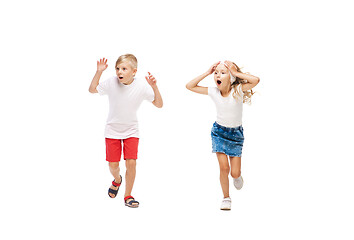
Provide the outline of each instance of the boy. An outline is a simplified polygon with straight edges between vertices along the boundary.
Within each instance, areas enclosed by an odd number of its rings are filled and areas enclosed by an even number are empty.
[[[109,169],[114,178],[111,186],[108,191],[108,195],[112,198],[115,198],[122,182],[122,177],[120,174],[119,162],[121,157],[122,143],[123,141],[123,152],[126,163],[126,186],[124,200],[126,206],[135,208],[139,206],[139,202],[134,199],[131,195],[136,173],[136,163],[139,139],[138,123],[136,113],[143,100],[151,101],[156,107],[161,108],[163,105],[163,100],[156,84],[156,80],[150,73],[145,77],[148,84],[145,81],[135,78],[137,70],[137,60],[135,56],[131,54],[126,54],[119,57],[115,66],[117,76],[112,77],[103,82],[99,83],[100,78],[104,70],[108,68],[107,59],[104,58],[97,62],[97,70],[89,88],[89,93],[98,93],[101,95],[108,95],[109,101],[109,112],[105,129],[106,153],[106,159],[109,163]]]

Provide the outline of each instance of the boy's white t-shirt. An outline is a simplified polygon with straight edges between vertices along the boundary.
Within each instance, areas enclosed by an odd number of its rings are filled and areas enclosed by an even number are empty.
[[[147,82],[135,77],[134,80],[130,85],[124,85],[119,81],[117,75],[102,82],[97,86],[97,90],[100,95],[108,95],[109,101],[109,112],[105,129],[105,138],[122,139],[126,139],[132,137],[139,137],[138,121],[137,116],[137,111],[143,100],[154,101],[154,92]]]
[[[222,96],[219,89],[216,87],[208,87],[208,94],[211,98],[215,104],[217,112],[217,118],[216,122],[221,125],[225,127],[234,128],[242,125],[242,121],[243,99],[243,94],[240,83],[237,87],[241,95],[240,99],[236,99],[232,96],[234,92],[233,87],[228,97],[224,97]]]

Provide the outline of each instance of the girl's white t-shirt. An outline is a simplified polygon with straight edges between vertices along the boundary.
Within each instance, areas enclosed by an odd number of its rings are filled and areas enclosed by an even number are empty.
[[[242,125],[242,121],[243,99],[243,94],[240,83],[237,87],[239,92],[241,93],[240,99],[236,99],[232,96],[234,92],[233,87],[230,93],[227,97],[222,97],[220,90],[216,87],[208,87],[208,94],[211,98],[215,104],[217,112],[217,118],[216,122],[221,125],[225,127],[234,128]]]
[[[154,101],[154,92],[147,82],[135,77],[134,80],[131,84],[127,85],[121,84],[116,75],[102,82],[97,86],[97,90],[100,95],[108,95],[109,103],[109,112],[105,129],[105,138],[122,139],[126,139],[132,137],[139,137],[139,132],[137,115],[137,111],[143,100]]]

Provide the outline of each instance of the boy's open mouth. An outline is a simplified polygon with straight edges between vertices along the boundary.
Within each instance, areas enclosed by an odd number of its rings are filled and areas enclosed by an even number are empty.
[[[222,82],[219,80],[217,80],[217,84],[220,85]]]
[[[123,77],[119,77],[119,79],[123,79]]]

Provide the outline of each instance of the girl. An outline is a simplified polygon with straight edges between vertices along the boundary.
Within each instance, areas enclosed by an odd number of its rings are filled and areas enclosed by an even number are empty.
[[[241,159],[243,143],[244,140],[242,122],[242,108],[244,102],[250,102],[250,99],[253,94],[252,88],[259,84],[260,78],[248,74],[242,73],[237,65],[229,61],[215,63],[211,66],[208,71],[192,80],[186,85],[187,89],[200,94],[209,95],[215,103],[217,112],[217,119],[213,126],[211,131],[212,143],[212,152],[215,152],[219,162],[220,170],[220,181],[224,197],[220,210],[231,210],[231,199],[229,195],[229,180],[228,176],[230,171],[231,164],[231,175],[233,179],[234,186],[239,190],[243,187],[243,180],[241,174]],[[200,81],[214,72],[214,80],[217,87],[203,87],[198,85]]]

